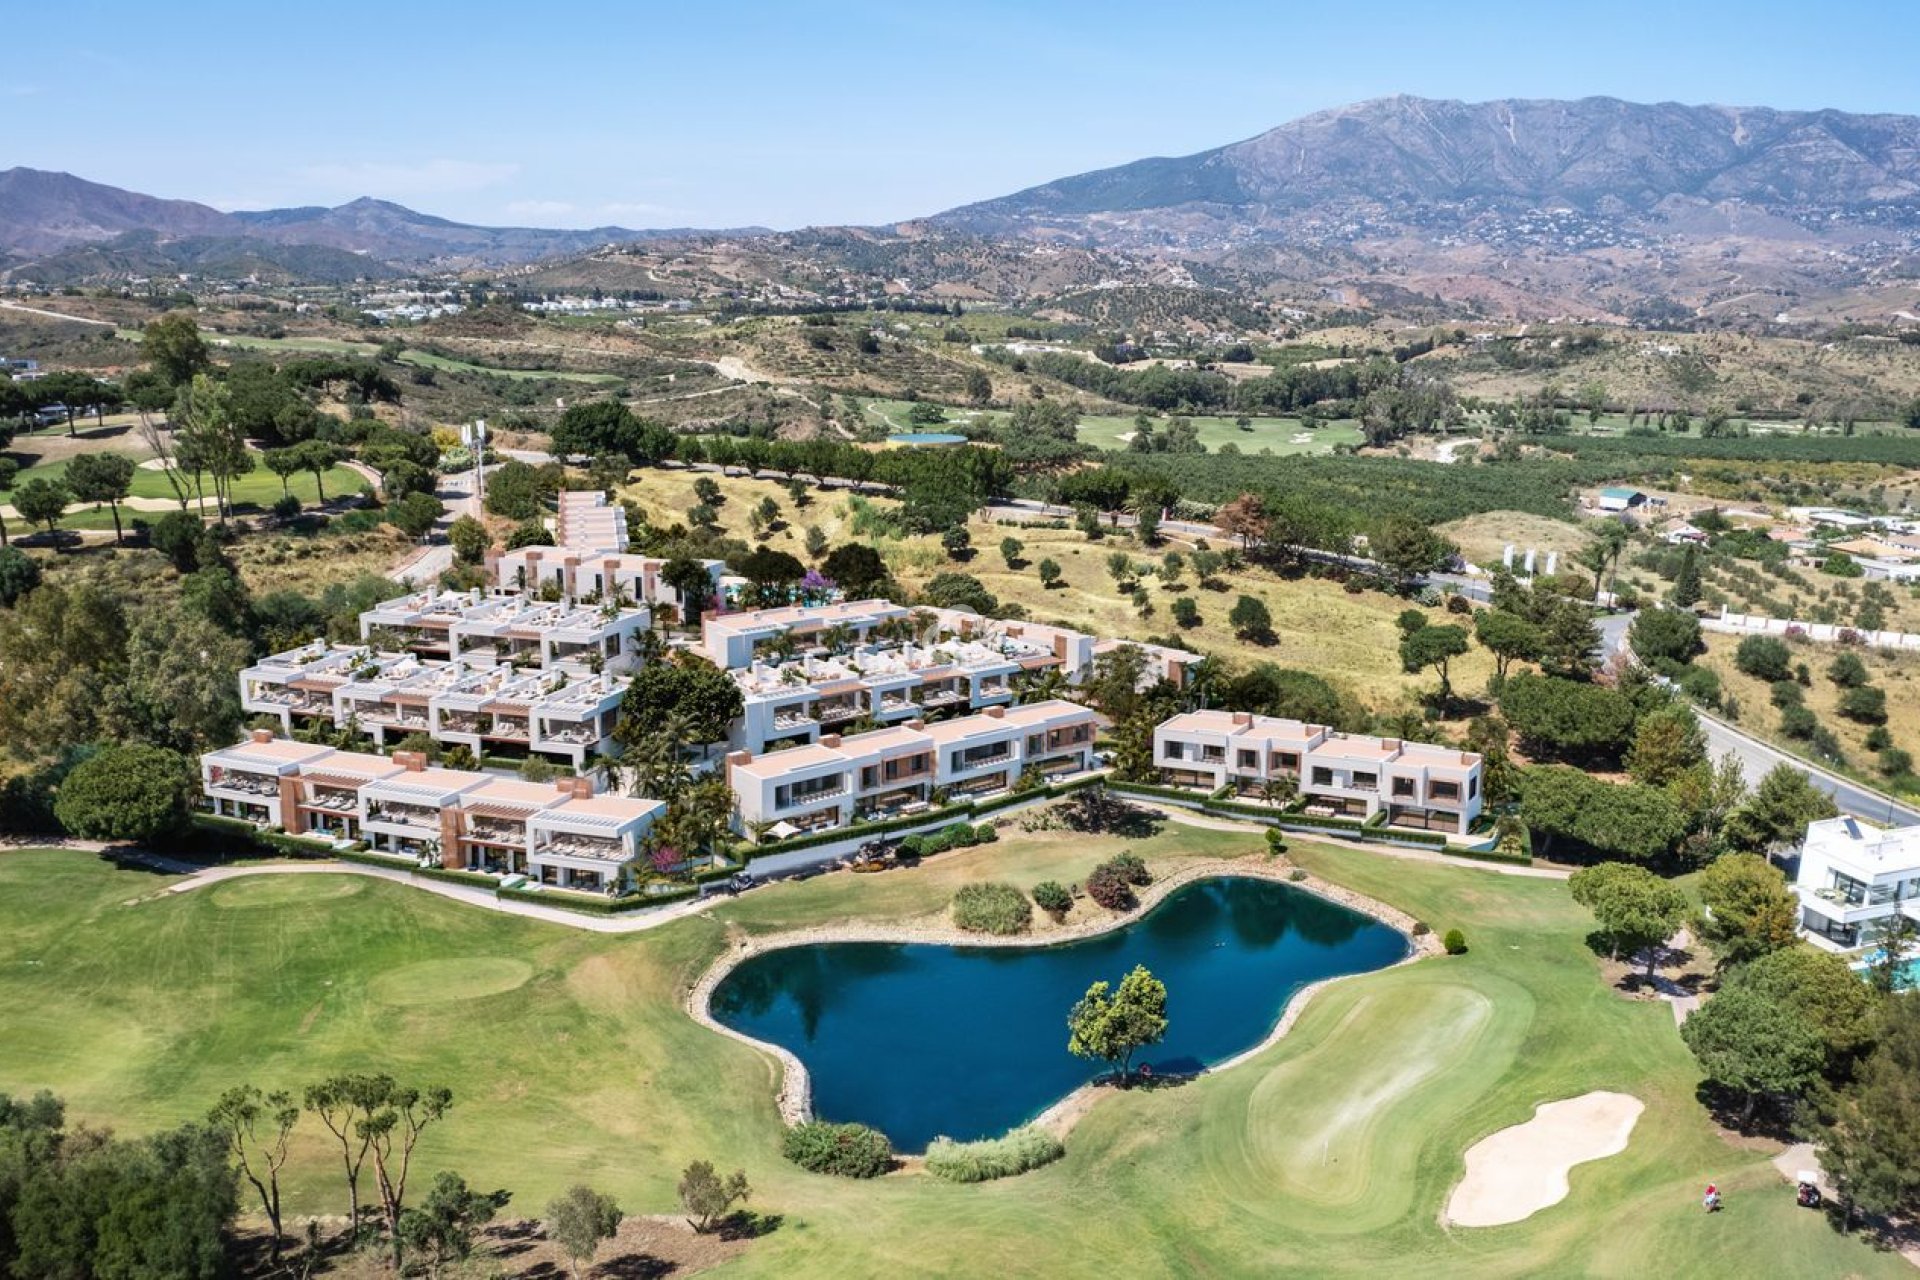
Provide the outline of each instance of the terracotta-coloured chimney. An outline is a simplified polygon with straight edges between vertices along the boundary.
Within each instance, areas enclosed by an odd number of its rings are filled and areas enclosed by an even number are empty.
[[[831,748],[837,748],[841,746],[842,740],[841,735],[834,733],[830,733],[821,735],[819,740],[819,744],[824,747]]]
[[[396,751],[392,757],[393,761],[407,771],[418,772],[424,771],[427,766],[427,758],[424,753],[413,751]]]
[[[985,709],[985,714],[992,718],[999,719],[1004,718],[1005,712],[1005,708],[1001,706],[993,706]]]
[[[1251,728],[1253,724],[1253,714],[1245,712],[1234,713],[1233,721],[1234,727],[1245,728]]]
[[[921,731],[925,729],[925,721],[919,718],[915,718],[904,722],[904,727],[910,730],[917,731]]]
[[[269,729],[253,729],[250,735],[251,741],[256,744],[264,744],[272,742],[276,735]]]

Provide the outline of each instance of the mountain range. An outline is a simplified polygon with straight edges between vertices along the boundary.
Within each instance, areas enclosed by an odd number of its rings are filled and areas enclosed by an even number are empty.
[[[501,228],[461,224],[367,197],[344,205],[229,213],[188,201],[156,199],[59,173],[17,168],[0,173],[0,248],[14,277],[50,283],[176,270],[335,282],[415,271],[580,260],[583,281],[609,246],[731,237],[753,258],[801,257],[863,277],[886,259],[941,264],[909,281],[1006,297],[1005,279],[1058,273],[1007,271],[1008,255],[1071,247],[1133,263],[1142,280],[1188,271],[1202,287],[1300,297],[1297,286],[1347,305],[1424,298],[1505,315],[1625,317],[1683,309],[1767,319],[1813,300],[1844,295],[1857,310],[1909,307],[1920,249],[1920,117],[1585,99],[1454,102],[1399,96],[1315,113],[1227,147],[1084,173],[893,226],[803,232]],[[978,262],[991,262],[994,277],[968,278]]]

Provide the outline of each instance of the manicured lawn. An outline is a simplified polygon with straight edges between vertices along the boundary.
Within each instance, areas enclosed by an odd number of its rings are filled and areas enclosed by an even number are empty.
[[[1194,416],[1189,419],[1198,430],[1200,442],[1213,452],[1229,442],[1248,455],[1270,450],[1276,455],[1326,454],[1336,445],[1358,445],[1363,437],[1354,422],[1344,420],[1330,423],[1313,430],[1305,429],[1297,417],[1249,418],[1249,429],[1241,429],[1232,416]],[[1116,416],[1086,416],[1081,419],[1078,434],[1081,441],[1103,449],[1124,450],[1136,428],[1133,415]],[[1170,418],[1154,418],[1155,431],[1163,431]]]
[[[726,931],[936,908],[966,871],[1021,880],[1046,868],[1064,875],[1120,841],[1009,838],[922,869],[763,888],[716,913],[629,937],[606,937],[479,911],[400,886],[341,876],[246,880],[157,898],[169,878],[115,870],[88,854],[31,850],[0,855],[0,1089],[57,1088],[79,1119],[137,1131],[195,1116],[222,1088],[241,1080],[293,1088],[329,1070],[381,1069],[453,1086],[454,1113],[422,1142],[420,1169],[455,1168],[480,1185],[512,1188],[515,1212],[531,1212],[576,1179],[610,1190],[630,1212],[668,1212],[679,1168],[694,1157],[748,1170],[756,1208],[785,1219],[734,1268],[743,1275],[1014,1274],[1316,1274],[1901,1275],[1906,1264],[1834,1236],[1819,1216],[1798,1210],[1763,1155],[1723,1143],[1693,1098],[1696,1075],[1664,1005],[1629,1003],[1602,986],[1563,884],[1295,844],[1302,863],[1468,936],[1472,952],[1344,981],[1316,997],[1290,1037],[1237,1068],[1184,1086],[1103,1100],[1073,1133],[1064,1161],[1016,1180],[962,1187],[911,1175],[858,1184],[802,1173],[778,1158],[772,1066],[755,1051],[697,1027],[680,1008],[681,991],[723,946]],[[1536,1103],[1599,1088],[1632,1092],[1648,1106],[1624,1155],[1575,1168],[1569,1200],[1514,1227],[1445,1231],[1436,1218],[1472,1141],[1528,1117]],[[291,1164],[291,1213],[339,1211],[344,1194],[310,1122]],[[1178,829],[1136,845],[1166,856],[1220,842]],[[1696,1194],[1711,1179],[1728,1191],[1728,1212],[1702,1216]]]
[[[283,492],[280,478],[262,465],[251,473],[235,480],[230,499],[237,509],[265,509],[280,498]],[[136,466],[131,486],[131,497],[164,500],[170,509],[177,509],[177,497],[164,472]],[[108,508],[74,505],[59,523],[65,529],[111,529],[114,525]],[[344,467],[333,467],[325,473],[324,491],[329,500],[365,490],[368,482],[356,472]],[[21,471],[15,481],[14,489],[31,477],[62,478],[71,459],[60,459]],[[307,506],[319,500],[313,474],[302,472],[291,478],[289,488]],[[164,512],[122,505],[122,524],[127,524],[135,514],[151,520]],[[204,490],[209,510],[212,502],[212,489],[209,483]],[[10,503],[11,491],[0,494],[0,502]]]

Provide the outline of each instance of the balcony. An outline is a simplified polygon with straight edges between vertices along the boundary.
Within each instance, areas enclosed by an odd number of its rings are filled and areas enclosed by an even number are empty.
[[[553,729],[543,734],[543,740],[573,745],[589,745],[599,741],[600,736],[597,730],[591,724],[576,724]]]
[[[910,697],[904,694],[888,694],[882,696],[879,701],[879,711],[883,714],[889,714],[910,711],[918,708],[919,704]]]
[[[1003,747],[990,754],[975,756],[960,755],[953,760],[954,772],[965,772],[1007,764],[1012,760],[1014,754],[1011,747]]]
[[[964,692],[950,688],[929,688],[923,691],[918,701],[922,707],[937,708],[953,705],[967,701],[967,696]]]
[[[784,732],[804,729],[817,724],[815,718],[804,709],[785,708],[774,711],[773,726],[776,731]]]
[[[210,782],[211,787],[227,792],[271,798],[278,798],[279,786],[277,778],[241,773],[229,772],[215,775]]]
[[[467,715],[449,715],[441,717],[440,730],[445,733],[467,735],[476,735],[480,733],[482,725],[478,717]]]
[[[553,836],[533,850],[533,858],[551,857],[580,858],[611,862],[626,861],[628,856],[624,845],[619,841],[568,834],[560,834]]]
[[[357,798],[353,793],[336,790],[317,790],[308,797],[305,803],[308,808],[338,813],[355,813],[358,807]]]
[[[842,782],[828,788],[810,790],[803,792],[788,792],[784,797],[776,796],[776,809],[781,811],[809,806],[824,800],[835,799],[847,795],[849,791],[848,785]]]
[[[524,824],[482,820],[476,822],[467,835],[467,840],[486,843],[524,847],[526,836]]]
[[[823,704],[816,709],[815,718],[824,724],[836,724],[860,718],[865,712],[857,703],[841,703],[839,704]]]
[[[505,741],[526,742],[531,738],[527,725],[523,722],[494,718],[490,730],[482,736]]]
[[[384,804],[369,807],[367,822],[425,830],[438,831],[440,824],[438,811],[416,806]]]

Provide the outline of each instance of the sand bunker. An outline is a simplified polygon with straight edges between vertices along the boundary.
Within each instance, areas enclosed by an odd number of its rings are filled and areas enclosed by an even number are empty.
[[[1563,1200],[1569,1192],[1568,1172],[1575,1165],[1623,1152],[1644,1104],[1630,1095],[1598,1091],[1570,1099],[1541,1104],[1530,1121],[1501,1130],[1476,1143],[1465,1155],[1466,1173],[1448,1201],[1446,1219],[1459,1226],[1493,1226],[1518,1222]]]

